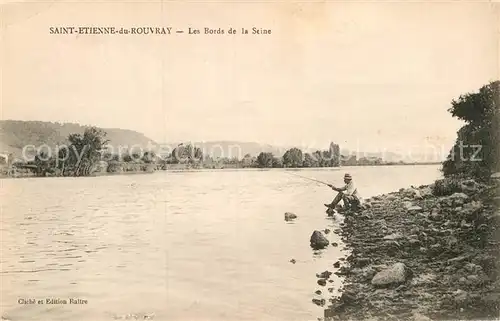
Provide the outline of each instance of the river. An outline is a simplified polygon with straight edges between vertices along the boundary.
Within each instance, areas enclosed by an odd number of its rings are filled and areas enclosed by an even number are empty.
[[[335,193],[326,186],[291,175],[282,170],[222,170],[186,172],[159,172],[148,175],[115,176],[84,178],[34,178],[1,180],[1,305],[2,317],[9,320],[112,320],[120,319],[187,320],[315,320],[323,315],[323,309],[311,303],[317,289],[340,288],[340,280],[336,278],[324,288],[317,285],[315,274],[327,269],[334,271],[332,263],[342,255],[342,244],[314,253],[309,246],[309,239],[313,229],[338,228],[338,220],[327,219],[323,203],[330,202]],[[388,166],[301,170],[298,174],[340,185],[345,171],[351,172],[362,196],[367,197],[414,185],[428,184],[440,176],[437,164],[416,166]],[[294,222],[284,222],[284,213],[288,211],[296,213],[298,217]],[[47,304],[46,298],[66,300],[68,304]],[[69,298],[86,300],[86,304],[69,304]],[[329,233],[329,241],[341,243],[337,235]]]

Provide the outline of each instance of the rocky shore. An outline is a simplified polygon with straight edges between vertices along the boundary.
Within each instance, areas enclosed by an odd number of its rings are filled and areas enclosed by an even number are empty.
[[[500,192],[498,179],[493,178],[488,183],[479,183],[473,180],[442,179],[429,186],[414,187],[371,198],[363,205],[363,209],[357,213],[347,212],[339,233],[350,253],[346,259],[333,263],[332,271],[345,279],[339,296],[330,298],[324,313],[324,320],[406,320],[493,319],[499,317],[500,283],[498,269],[500,212],[498,206]]]

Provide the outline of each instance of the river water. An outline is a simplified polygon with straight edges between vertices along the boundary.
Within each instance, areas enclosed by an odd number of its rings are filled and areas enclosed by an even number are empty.
[[[330,233],[328,239],[341,245],[314,253],[309,246],[309,239],[313,229],[338,228],[339,221],[326,218],[324,203],[331,201],[334,192],[323,185],[291,175],[282,170],[223,170],[190,172],[160,172],[149,175],[114,176],[87,178],[38,178],[1,180],[1,313],[5,320],[88,320],[144,319],[163,320],[315,320],[323,314],[323,309],[310,302],[319,288],[328,294],[327,287],[339,288],[341,281],[334,276],[334,282],[322,288],[316,284],[316,273],[332,268],[332,263],[342,256],[342,245],[337,235]],[[350,171],[362,196],[367,197],[396,190],[403,187],[430,183],[440,176],[437,165],[420,166],[362,167],[298,171],[301,175],[341,185],[344,172]],[[288,211],[296,213],[299,219],[285,223],[283,214]],[[47,304],[46,299],[66,300],[67,304]],[[87,304],[70,304],[69,298],[86,300]]]

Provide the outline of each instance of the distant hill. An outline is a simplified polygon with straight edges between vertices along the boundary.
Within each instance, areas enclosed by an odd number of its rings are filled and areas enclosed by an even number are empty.
[[[51,147],[60,144],[65,144],[69,135],[75,133],[83,133],[86,126],[72,123],[57,123],[37,121],[0,120],[0,153],[12,153],[17,157],[21,157],[23,147],[27,145],[34,145],[38,147],[45,144]],[[106,138],[110,140],[112,147],[137,145],[146,148],[148,143],[157,144],[142,133],[130,130],[111,128],[100,128],[107,133]]]
[[[24,146],[29,145],[40,146],[44,144],[53,147],[58,144],[66,144],[68,136],[73,133],[83,133],[86,126],[73,123],[64,123],[35,121],[0,120],[0,154],[12,153],[17,157],[22,156],[22,150]],[[270,152],[277,156],[281,156],[289,149],[295,146],[276,146],[252,142],[230,141],[201,141],[195,142],[183,141],[184,145],[190,143],[202,149],[204,154],[214,157],[242,158],[247,154],[255,156],[262,152]],[[159,144],[141,133],[131,130],[112,128],[100,128],[106,132],[112,147],[139,146],[145,149],[149,146],[161,154],[165,151],[169,151],[178,146],[179,142]],[[423,154],[414,156],[410,159],[396,153],[366,153],[360,152],[357,158],[366,157],[382,158],[386,162],[397,162],[401,160],[410,162],[435,161],[443,161]],[[347,155],[358,154],[353,151],[341,149],[341,155]],[[313,153],[316,149],[306,149],[296,146],[304,152]],[[325,146],[320,150],[327,150],[330,146]]]

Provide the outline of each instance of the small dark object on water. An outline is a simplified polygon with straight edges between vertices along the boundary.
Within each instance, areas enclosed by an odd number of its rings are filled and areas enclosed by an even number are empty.
[[[339,246],[337,245],[339,244],[335,242],[334,241],[331,245],[335,247]]]
[[[326,234],[330,233],[330,229],[325,229],[324,232]]]
[[[339,268],[340,266],[340,262],[338,261],[333,264],[333,265],[335,268]]]
[[[297,218],[297,215],[295,214],[290,212],[286,212],[285,215],[285,221],[289,221]]]
[[[317,281],[318,285],[323,286],[327,285],[326,284],[326,280],[324,279],[320,279]]]
[[[315,294],[320,295],[322,294],[321,290],[317,290],[316,292],[315,290]]]
[[[290,259],[292,260],[288,261],[294,264],[296,263],[296,260],[294,259]]]
[[[326,300],[324,299],[318,299],[314,298],[313,297],[312,302],[319,306],[324,306],[326,302]]]

